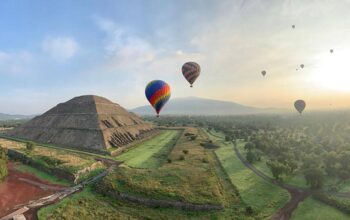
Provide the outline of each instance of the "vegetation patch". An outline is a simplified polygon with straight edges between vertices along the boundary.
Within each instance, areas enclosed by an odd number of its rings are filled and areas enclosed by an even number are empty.
[[[128,151],[116,157],[117,160],[124,161],[125,164],[131,167],[138,168],[156,168],[166,162],[167,156],[171,150],[175,145],[178,139],[182,133],[182,130],[162,130],[160,134],[155,137],[140,144],[132,148]]]

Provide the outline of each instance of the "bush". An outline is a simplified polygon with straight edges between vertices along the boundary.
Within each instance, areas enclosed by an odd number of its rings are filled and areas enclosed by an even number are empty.
[[[183,150],[184,155],[185,154],[188,154],[189,151],[187,150]]]
[[[246,212],[248,215],[252,215],[254,212],[253,208],[251,206],[247,206],[246,208]]]
[[[320,193],[316,194],[312,197],[328,205],[336,208],[340,210],[345,213],[350,214],[350,200],[346,199],[341,199],[334,196],[327,195],[323,193]]]
[[[167,160],[168,163],[172,163],[172,161],[169,157]]]
[[[208,163],[209,161],[205,158],[203,158],[202,161],[204,163]]]
[[[33,151],[35,147],[34,143],[32,142],[27,142],[26,145],[26,149],[29,151]]]
[[[185,160],[185,158],[182,154],[179,158],[179,160]]]
[[[190,139],[191,141],[196,140],[197,136],[195,135],[191,136]]]

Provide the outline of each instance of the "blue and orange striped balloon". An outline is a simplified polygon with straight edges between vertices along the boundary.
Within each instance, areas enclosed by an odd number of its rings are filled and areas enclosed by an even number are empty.
[[[153,80],[147,84],[145,91],[145,94],[148,100],[153,107],[156,111],[157,113],[157,117],[159,117],[159,113],[163,107],[170,98],[171,94],[170,87],[167,83],[161,80]]]

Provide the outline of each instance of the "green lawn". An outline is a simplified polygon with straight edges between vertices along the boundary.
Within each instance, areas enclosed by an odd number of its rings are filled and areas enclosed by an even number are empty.
[[[66,186],[70,186],[71,184],[69,181],[46,173],[30,166],[29,166],[19,163],[15,165],[15,169],[20,170],[18,171],[30,173],[34,175],[39,178],[49,182],[53,184],[58,184]]]
[[[232,144],[225,143],[221,140],[219,149],[215,151],[221,163],[228,175],[232,183],[238,188],[241,197],[244,202],[248,205],[252,207],[258,219],[262,218],[266,218],[270,216],[286,203],[290,197],[288,192],[280,188],[265,181],[243,165],[234,152]],[[240,143],[240,148],[243,148],[243,143]],[[209,137],[213,138],[209,132]]]
[[[336,220],[343,220],[350,219],[350,216],[349,216],[334,208],[324,204],[320,202],[309,197],[306,200],[301,203],[299,203],[298,207],[293,213],[290,220]]]
[[[176,142],[181,132],[180,130],[162,130],[161,134],[134,147],[128,151],[116,157],[117,160],[124,161],[124,163],[131,167],[138,168],[156,168],[160,166],[164,161],[164,160],[171,149]]]

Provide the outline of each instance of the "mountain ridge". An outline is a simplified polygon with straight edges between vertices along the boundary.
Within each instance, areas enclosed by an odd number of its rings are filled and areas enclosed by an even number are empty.
[[[261,108],[244,105],[235,102],[219,100],[203,98],[199,97],[190,96],[186,97],[182,97],[171,99],[164,108],[160,114],[167,115],[239,115],[276,113],[285,112],[285,109],[269,108]],[[152,107],[148,105],[144,105],[130,110],[132,112],[142,115],[153,115],[154,111]]]

